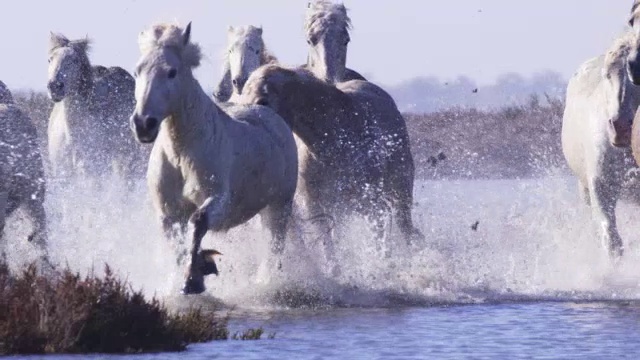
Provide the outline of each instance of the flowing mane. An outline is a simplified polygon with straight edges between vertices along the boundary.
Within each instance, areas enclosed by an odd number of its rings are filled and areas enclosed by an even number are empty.
[[[635,40],[635,34],[631,31],[627,31],[616,39],[606,53],[604,60],[604,70],[610,71],[626,64],[626,59],[636,45]]]
[[[143,55],[157,48],[169,47],[177,49],[181,55],[184,62],[191,67],[195,68],[199,66],[202,58],[201,47],[196,43],[190,42],[184,45],[182,35],[183,29],[174,24],[163,23],[165,24],[156,24],[149,29],[141,32],[138,38],[139,49]]]
[[[347,8],[342,4],[335,4],[327,0],[316,0],[308,4],[304,28],[307,37],[316,36],[325,32],[330,28],[337,28],[348,34],[348,33],[351,28],[351,21],[347,13]]]

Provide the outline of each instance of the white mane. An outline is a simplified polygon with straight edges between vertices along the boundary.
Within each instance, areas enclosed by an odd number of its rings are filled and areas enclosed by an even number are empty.
[[[304,30],[308,37],[311,36],[321,34],[330,28],[335,27],[348,33],[351,28],[351,21],[348,16],[346,7],[342,4],[335,4],[327,0],[318,0],[309,3],[304,24]]]
[[[141,32],[138,38],[138,42],[139,48],[142,54],[146,54],[156,49],[167,47],[174,48],[180,53],[185,64],[193,68],[198,67],[202,58],[200,46],[196,43],[189,42],[185,44],[183,36],[183,29],[177,25],[173,24],[163,23],[154,25],[147,30]]]
[[[606,72],[610,72],[624,67],[626,63],[626,59],[636,45],[635,40],[635,34],[631,31],[627,31],[616,39],[608,50],[605,55],[603,67]]]
[[[91,45],[92,41],[88,37],[84,39],[74,40],[70,40],[65,36],[59,33],[55,33],[51,32],[49,47],[49,52],[53,52],[55,50],[59,48],[66,47],[71,47],[85,55],[87,55],[91,49]]]

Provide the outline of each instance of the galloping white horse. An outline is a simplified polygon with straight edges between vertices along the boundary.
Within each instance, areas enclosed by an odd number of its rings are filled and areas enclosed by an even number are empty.
[[[579,180],[579,184],[584,200],[591,206],[593,219],[598,227],[598,231],[604,246],[608,249],[611,256],[616,257],[623,255],[623,242],[617,230],[615,209],[626,173],[635,166],[630,149],[632,121],[640,103],[640,89],[632,84],[627,73],[627,57],[637,46],[633,32],[627,32],[617,39],[606,54],[589,60],[583,64],[570,80],[567,90],[565,108],[562,127],[562,146],[564,155],[569,166]]]
[[[309,48],[309,52],[306,65],[301,66],[308,69],[318,78],[331,84],[351,80],[366,80],[362,75],[346,67],[347,55],[347,48],[350,41],[349,31],[351,27],[351,22],[344,4],[335,4],[326,0],[316,0],[308,4],[304,28]]]
[[[134,79],[124,70],[117,67],[108,68],[97,66],[92,68],[88,56],[90,44],[88,39],[71,41],[62,35],[51,33],[49,53],[49,69],[48,92],[50,97],[55,103],[49,118],[48,135],[49,156],[54,175],[67,176],[80,173],[96,176],[112,170],[119,172],[127,178],[138,178],[144,175],[139,171],[141,163],[146,162],[149,152],[131,138],[128,123],[128,118],[134,106]]]
[[[277,58],[268,51],[262,38],[263,30],[261,27],[250,26],[239,26],[235,27],[231,26],[228,29],[228,45],[226,55],[225,55],[223,76],[216,88],[214,95],[215,99],[219,102],[233,101],[241,92],[246,81],[251,73],[256,70],[259,66],[270,63],[277,63]]]
[[[2,239],[5,219],[22,206],[33,222],[34,230],[28,239],[43,250],[42,259],[46,265],[50,265],[48,260],[47,241],[47,225],[45,209],[43,205],[45,198],[45,177],[43,165],[37,138],[37,131],[30,118],[15,105],[11,92],[0,80],[0,239]]]
[[[204,276],[218,271],[209,252],[199,250],[202,239],[209,230],[218,232],[225,231],[247,221],[259,213],[264,224],[272,233],[272,251],[282,253],[297,180],[297,154],[292,132],[281,117],[266,107],[231,105],[221,108],[204,92],[192,73],[192,69],[198,66],[201,58],[200,47],[190,41],[191,23],[184,30],[176,25],[158,24],[141,33],[138,41],[142,55],[136,67],[136,105],[131,121],[137,139],[144,143],[154,142],[147,173],[147,179],[153,201],[167,236],[171,236],[171,225],[177,222],[182,225],[192,224],[192,247],[188,276],[183,290],[185,294],[204,292]]]
[[[384,216],[391,210],[395,210],[398,227],[407,242],[422,242],[425,238],[414,225],[412,219],[414,167],[406,125],[392,98],[382,89],[367,81],[355,80],[332,85],[318,79],[305,69],[286,69],[273,64],[262,66],[251,75],[240,98],[241,103],[251,103],[269,106],[285,119],[303,144],[300,148],[300,192],[306,200],[307,211],[313,216],[328,214],[339,220],[344,213],[357,212],[370,219],[378,240],[383,242],[385,233]],[[331,239],[325,239],[325,247],[328,257],[332,257]]]
[[[627,60],[627,70],[630,80],[636,85],[640,85],[640,47],[636,46],[631,48],[631,50]],[[631,145],[636,164],[640,166],[640,115],[637,111],[633,123]],[[635,42],[636,44],[640,43],[640,0],[635,0],[632,6],[629,20],[629,24],[635,37]]]

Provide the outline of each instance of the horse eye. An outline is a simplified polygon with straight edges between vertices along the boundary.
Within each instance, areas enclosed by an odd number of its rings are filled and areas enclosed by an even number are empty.
[[[311,36],[307,41],[309,45],[314,46],[317,44],[317,37],[315,36]]]
[[[168,73],[167,75],[169,79],[171,79],[175,78],[177,74],[177,70],[175,68],[171,68]]]
[[[265,98],[261,98],[257,100],[256,104],[259,105],[264,106],[268,106],[269,104],[268,100]]]
[[[257,55],[261,52],[259,50],[255,50],[255,54]]]

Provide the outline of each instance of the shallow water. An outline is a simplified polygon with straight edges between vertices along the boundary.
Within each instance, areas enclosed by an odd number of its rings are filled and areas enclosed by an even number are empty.
[[[84,181],[64,189],[53,185],[46,204],[50,218],[52,258],[80,272],[99,269],[105,261],[148,295],[159,295],[171,307],[179,308],[193,304],[220,304],[232,314],[234,331],[251,326],[263,326],[267,333],[276,332],[275,339],[256,342],[221,342],[191,346],[188,354],[196,358],[227,357],[252,358],[465,358],[583,358],[636,357],[640,347],[640,267],[638,207],[621,203],[618,214],[621,233],[627,244],[626,258],[613,267],[591,230],[588,210],[580,201],[573,178],[553,174],[543,178],[526,180],[436,181],[417,184],[415,220],[428,239],[423,248],[412,248],[392,239],[392,257],[386,261],[377,253],[364,223],[354,220],[342,233],[338,241],[340,274],[332,277],[323,262],[322,250],[301,222],[287,245],[282,273],[269,268],[268,237],[257,220],[206,241],[224,254],[219,262],[221,276],[207,279],[208,296],[186,298],[176,295],[182,280],[182,269],[176,266],[171,247],[162,240],[142,181],[133,192],[125,192],[116,178],[97,191]],[[34,258],[30,245],[15,241],[6,249],[14,266]],[[28,230],[28,225],[18,219],[7,230],[15,240]],[[142,358],[170,358],[182,355],[161,354]]]

